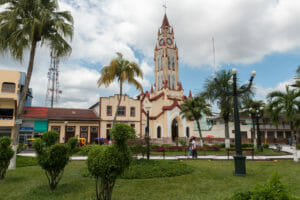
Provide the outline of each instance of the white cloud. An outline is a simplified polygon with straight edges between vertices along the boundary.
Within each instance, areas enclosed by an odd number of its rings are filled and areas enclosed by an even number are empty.
[[[216,51],[216,66],[222,63],[245,64],[252,63],[273,52],[286,52],[300,47],[300,31],[298,24],[300,20],[300,0],[285,1],[277,0],[264,1],[260,0],[243,1],[233,0],[222,1],[216,0],[193,0],[181,1],[169,0],[167,12],[170,24],[174,26],[176,40],[179,51],[180,61],[185,64],[198,67],[205,65],[212,65],[213,61],[211,40],[214,36]],[[108,89],[102,88],[98,89],[96,83],[100,75],[98,71],[85,67],[91,64],[101,65],[107,65],[111,59],[115,57],[115,52],[122,52],[125,58],[139,63],[145,75],[145,79],[141,81],[144,87],[151,87],[149,79],[153,78],[153,51],[157,37],[157,31],[162,21],[163,15],[162,0],[153,0],[149,1],[131,0],[122,1],[118,0],[105,0],[101,1],[95,0],[59,0],[61,10],[69,10],[74,18],[74,37],[72,43],[73,51],[71,57],[67,58],[61,68],[60,82],[63,91],[59,105],[67,107],[88,107],[103,93],[113,92],[117,91],[117,84]],[[35,105],[43,105],[47,84],[47,70],[49,66],[49,49],[38,49],[32,81]],[[0,67],[25,71],[27,67],[27,58],[21,65],[7,57],[2,59]],[[262,98],[271,88],[258,87],[257,91]],[[125,92],[129,92],[130,88],[127,84]],[[69,63],[76,63],[74,67]],[[84,65],[79,63],[88,63]]]

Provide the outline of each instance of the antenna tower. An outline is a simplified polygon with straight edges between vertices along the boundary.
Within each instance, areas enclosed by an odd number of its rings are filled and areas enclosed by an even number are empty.
[[[59,96],[62,92],[59,88],[59,59],[54,51],[52,50],[50,54],[51,61],[48,73],[48,84],[47,89],[46,100],[45,104],[47,105],[50,101],[50,105],[52,109],[55,101],[57,104]]]

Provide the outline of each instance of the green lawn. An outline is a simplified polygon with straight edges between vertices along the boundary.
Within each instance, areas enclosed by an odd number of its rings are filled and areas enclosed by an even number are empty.
[[[255,150],[254,155],[270,156],[283,155],[287,155],[287,153],[285,152],[275,152],[271,149],[264,149],[264,151],[262,152],[258,152],[260,151]],[[222,156],[226,155],[227,157],[227,152],[225,148],[221,148],[220,151],[198,151],[198,154],[199,156],[204,155],[224,155]],[[171,152],[165,152],[165,155],[168,156],[181,156],[185,155],[185,152],[183,151],[175,151]],[[161,152],[151,152],[151,155],[163,155],[163,153]],[[251,155],[251,152],[243,152],[244,155]],[[235,153],[234,151],[230,151],[230,155],[234,155]],[[186,154],[188,153],[187,151]]]
[[[220,200],[232,195],[235,191],[242,190],[247,190],[256,183],[264,181],[269,178],[274,172],[278,172],[282,182],[293,188],[295,195],[300,198],[300,163],[295,163],[291,161],[280,161],[276,162],[266,161],[247,161],[247,177],[237,177],[233,176],[233,161],[194,161],[190,160],[188,161],[182,161],[195,168],[193,173],[186,175],[168,178],[140,179],[129,180],[121,179],[118,180],[114,189],[113,196],[113,200],[201,200]],[[39,166],[20,167],[13,171],[9,171],[5,180],[0,183],[0,200],[13,200],[17,199],[28,200],[43,200],[47,199],[64,200],[92,200],[95,192],[94,180],[88,177],[84,177],[80,175],[80,170],[85,167],[85,162],[79,161],[75,162],[73,161],[66,167],[64,175],[56,191],[50,192],[45,175]]]

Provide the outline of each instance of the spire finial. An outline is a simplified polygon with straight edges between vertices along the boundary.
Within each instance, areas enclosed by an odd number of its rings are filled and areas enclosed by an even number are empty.
[[[164,2],[163,8],[164,6],[165,12],[166,15],[167,6],[166,3],[166,0]]]

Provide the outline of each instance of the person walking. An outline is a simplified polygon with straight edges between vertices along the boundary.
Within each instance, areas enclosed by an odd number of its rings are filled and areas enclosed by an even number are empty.
[[[196,144],[195,137],[192,137],[192,157],[193,159],[197,159],[197,145]]]

